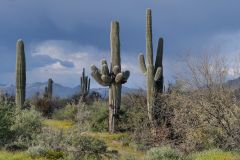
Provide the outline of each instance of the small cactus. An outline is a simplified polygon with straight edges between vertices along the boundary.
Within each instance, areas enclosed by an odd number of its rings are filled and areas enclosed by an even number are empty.
[[[153,121],[154,99],[157,94],[163,92],[163,68],[162,64],[163,52],[163,38],[159,38],[157,52],[155,63],[155,66],[153,63],[153,54],[152,35],[152,19],[151,10],[147,8],[146,15],[146,48],[147,66],[145,63],[144,55],[142,54],[139,55],[139,59],[140,67],[147,80],[147,97],[148,115],[149,119],[152,123],[153,125]]]
[[[80,92],[83,100],[84,102],[86,97],[89,93],[90,89],[90,78],[87,77],[89,76],[85,76],[85,68],[83,68],[82,76],[80,78]]]
[[[119,28],[119,23],[115,21],[111,23],[111,32],[110,36],[111,46],[111,63],[109,68],[106,60],[102,60],[101,65],[102,63],[102,67],[101,70],[99,69],[94,65],[91,66],[92,74],[91,73],[92,76],[100,85],[105,86],[109,86],[109,132],[114,134],[115,130],[115,125],[119,110],[120,110],[121,100],[121,94],[122,84],[126,83],[130,75],[130,71],[121,71],[120,47]]]
[[[18,107],[22,108],[24,104],[25,100],[26,81],[26,66],[25,57],[24,44],[23,40],[19,40],[17,41],[16,50],[16,96],[15,100],[17,107]]]

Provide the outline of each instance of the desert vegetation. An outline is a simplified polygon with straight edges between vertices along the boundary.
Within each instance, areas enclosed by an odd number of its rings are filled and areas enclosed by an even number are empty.
[[[52,96],[54,92],[53,85],[54,81],[50,78],[43,94],[37,94],[31,98],[25,99],[26,81],[26,63],[23,39],[17,42],[16,57],[16,92],[15,97],[1,93],[0,102],[0,160],[86,160],[112,160],[116,159],[123,160],[240,160],[240,93],[238,88],[233,87],[227,82],[229,67],[225,58],[218,55],[204,55],[200,58],[192,56],[188,57],[184,60],[185,67],[183,72],[177,72],[175,82],[168,84],[164,84],[163,69],[163,38],[159,38],[156,57],[154,65],[152,38],[152,16],[151,9],[146,10],[146,65],[143,54],[139,56],[140,67],[146,78],[146,87],[133,93],[121,94],[122,85],[127,82],[131,71],[122,71],[121,67],[120,46],[120,23],[115,21],[111,24],[110,42],[111,46],[111,61],[109,66],[106,60],[102,60],[100,70],[95,65],[91,66],[92,76],[99,84],[108,88],[109,96],[103,99],[98,92],[91,93],[90,86],[91,82],[84,69],[80,78],[80,89],[77,95],[63,99]]]

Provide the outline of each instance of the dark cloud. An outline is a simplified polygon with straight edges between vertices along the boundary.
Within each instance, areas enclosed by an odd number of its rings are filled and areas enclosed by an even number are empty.
[[[157,40],[161,35],[165,38],[165,53],[164,58],[169,61],[179,56],[188,49],[192,49],[198,51],[206,47],[210,47],[207,44],[212,38],[219,34],[231,32],[231,33],[238,32],[240,27],[240,21],[237,19],[240,12],[239,8],[240,4],[240,0],[233,0],[229,1],[223,0],[200,0],[196,1],[190,0],[149,0],[145,1],[133,0],[123,0],[119,1],[107,0],[102,0],[98,1],[94,0],[73,0],[69,1],[49,0],[34,1],[32,0],[1,0],[0,5],[0,73],[14,72],[15,66],[15,43],[18,38],[23,38],[25,42],[29,70],[56,62],[58,60],[47,57],[32,57],[31,48],[30,44],[36,44],[48,40],[60,40],[71,41],[82,46],[86,45],[90,45],[102,50],[109,50],[109,33],[111,20],[116,20],[120,21],[122,50],[125,54],[131,52],[133,57],[137,57],[138,53],[145,51],[145,8],[152,8],[153,14],[154,47],[156,48]],[[75,67],[68,61],[60,63],[66,67]]]

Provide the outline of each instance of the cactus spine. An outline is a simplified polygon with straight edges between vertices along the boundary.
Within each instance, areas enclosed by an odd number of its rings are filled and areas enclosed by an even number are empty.
[[[90,78],[87,77],[89,76],[85,76],[85,68],[83,68],[82,77],[80,77],[80,89],[81,91],[80,92],[82,96],[82,100],[85,101],[86,96],[89,94],[90,88]]]
[[[122,84],[126,83],[130,75],[130,71],[121,71],[120,47],[119,28],[119,24],[117,21],[113,21],[111,24],[110,42],[111,50],[111,61],[110,68],[109,70],[107,62],[106,60],[102,60],[102,66],[101,71],[94,65],[91,66],[92,74],[91,74],[93,77],[100,85],[105,86],[109,86],[109,132],[114,134],[115,130],[116,118],[118,117],[118,113],[120,109],[121,101],[121,94]]]
[[[139,55],[139,59],[140,67],[147,80],[147,96],[148,116],[150,121],[153,125],[154,107],[154,99],[157,94],[163,92],[163,68],[162,64],[163,50],[163,38],[159,38],[157,52],[155,63],[155,65],[153,65],[153,54],[152,35],[152,19],[151,10],[147,8],[146,15],[146,48],[147,66],[145,63],[144,55],[142,54]]]
[[[24,44],[23,40],[19,40],[17,41],[16,50],[16,97],[15,99],[17,107],[18,107],[22,108],[24,104],[25,98],[26,80],[26,66],[25,57]]]

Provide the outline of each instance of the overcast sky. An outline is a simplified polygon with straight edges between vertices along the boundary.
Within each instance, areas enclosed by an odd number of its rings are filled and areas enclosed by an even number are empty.
[[[15,73],[16,41],[20,38],[24,40],[26,53],[27,67],[27,83],[38,82],[45,82],[50,76],[56,82],[68,86],[74,86],[79,85],[79,79],[83,67],[85,67],[88,75],[90,72],[90,65],[93,64],[99,65],[102,58],[109,59],[109,52],[110,48],[109,44],[110,24],[112,20],[118,20],[120,24],[121,54],[122,58],[122,67],[131,70],[131,77],[126,85],[130,87],[144,87],[144,79],[140,71],[137,59],[139,52],[145,53],[145,9],[152,8],[153,22],[154,53],[156,50],[157,39],[163,36],[165,41],[164,52],[164,71],[165,81],[172,80],[174,76],[174,67],[178,60],[190,50],[195,55],[201,54],[203,50],[216,48],[225,55],[236,55],[240,50],[240,22],[239,18],[240,12],[239,8],[240,4],[240,0],[0,0],[0,84],[15,84]],[[92,83],[94,87],[99,87],[96,83]]]

